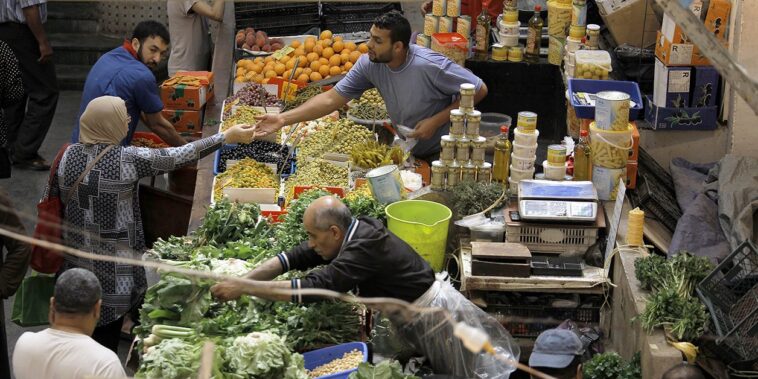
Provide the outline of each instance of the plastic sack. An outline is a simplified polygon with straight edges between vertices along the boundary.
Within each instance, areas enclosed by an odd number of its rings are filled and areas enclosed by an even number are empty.
[[[408,137],[415,129],[406,126],[398,124],[394,126],[397,132],[398,136],[392,144],[396,144],[402,148],[404,152],[408,152],[418,143],[417,139]]]
[[[410,316],[401,312],[393,313],[386,315],[392,322],[398,333],[420,353],[428,359],[435,373],[470,378],[505,379],[516,370],[515,366],[509,365],[484,352],[475,354],[466,349],[461,341],[453,334],[455,323],[462,321],[473,327],[484,330],[490,338],[490,342],[498,353],[515,361],[519,359],[520,349],[508,332],[495,318],[489,315],[467,299],[445,279],[447,273],[440,273],[432,287],[413,304],[422,307],[443,309],[448,312],[427,312]]]

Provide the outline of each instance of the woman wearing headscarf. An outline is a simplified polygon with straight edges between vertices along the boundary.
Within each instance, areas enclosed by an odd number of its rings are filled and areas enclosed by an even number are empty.
[[[67,246],[95,254],[137,258],[146,249],[138,199],[138,182],[142,178],[161,174],[195,162],[219,148],[225,143],[251,143],[255,127],[248,125],[236,125],[223,132],[179,147],[157,149],[119,145],[128,133],[129,118],[124,100],[118,97],[104,96],[91,101],[81,116],[79,142],[68,147],[63,154],[56,174],[57,184],[53,184],[60,192],[60,197],[64,203],[64,221],[63,240]],[[143,267],[66,256],[60,272],[76,267],[88,269],[96,274],[103,289],[101,316],[93,336],[96,341],[116,352],[124,315],[138,303],[147,283]],[[88,165],[92,165],[88,173],[82,175]]]

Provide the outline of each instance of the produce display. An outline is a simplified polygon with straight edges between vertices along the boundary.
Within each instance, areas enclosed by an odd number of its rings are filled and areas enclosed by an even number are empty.
[[[304,103],[308,100],[323,92],[320,86],[306,86],[301,88],[297,91],[294,99],[287,102],[283,111],[287,111],[296,108]]]
[[[223,188],[273,188],[278,189],[279,185],[276,179],[275,174],[269,167],[250,158],[244,158],[233,166],[217,176],[213,191],[215,201],[219,201],[223,196]],[[272,199],[272,203],[276,203],[276,199]]]
[[[263,114],[263,112],[257,110],[250,106],[245,105],[241,105],[234,108],[233,114],[226,116],[221,125],[221,131],[225,131],[231,127],[238,124],[244,124],[255,125],[258,121],[254,118]]]
[[[386,220],[385,205],[379,202],[374,198],[368,185],[364,185],[354,190],[349,192],[345,197],[343,201],[348,207],[354,216],[367,216],[382,220],[386,225]]]
[[[385,103],[379,91],[375,88],[371,88],[363,93],[361,97],[353,101],[355,105],[368,104],[374,105],[385,106]]]
[[[406,158],[402,149],[398,146],[388,147],[390,146],[374,141],[369,141],[365,143],[356,145],[350,152],[350,161],[357,167],[363,169],[371,169],[386,165],[402,163]]]
[[[305,161],[301,159],[298,164],[298,168],[295,174],[289,177],[285,183],[285,191],[287,202],[293,199],[295,186],[330,186],[347,188],[348,184],[348,169],[345,167],[339,167],[323,159],[318,158]]]
[[[272,52],[282,48],[283,44],[282,40],[278,38],[269,38],[266,32],[260,30],[256,31],[253,27],[238,30],[235,37],[236,47],[252,51]]]
[[[157,148],[166,148],[170,146],[164,143],[159,143],[152,140],[153,139],[136,137],[132,139],[131,145],[136,147]]]
[[[230,368],[244,377],[279,379],[307,379],[308,376],[304,368],[304,361],[302,355],[290,351],[282,337],[268,332],[254,332],[247,335],[236,337],[226,351]]]
[[[348,377],[348,379],[421,379],[416,376],[403,374],[402,367],[399,362],[386,360],[374,366],[369,363],[363,362],[358,365],[358,370],[352,373]]]
[[[318,121],[318,126],[314,132],[310,133],[300,142],[298,154],[300,157],[315,158],[321,157],[326,153],[333,153],[348,154],[353,150],[354,146],[374,140],[375,136],[371,131],[364,127],[345,119],[334,120],[326,119],[322,119]]]
[[[289,175],[291,172],[291,163],[295,159],[289,156],[290,148],[287,146],[283,146],[279,144],[267,141],[256,140],[249,144],[239,144],[233,147],[226,147],[219,152],[220,156],[219,163],[217,168],[218,172],[226,172],[227,160],[241,160],[245,158],[250,158],[261,163],[269,163],[277,165],[277,171],[281,171],[283,175]]]
[[[363,353],[355,349],[349,352],[346,352],[343,356],[325,364],[308,371],[309,378],[315,378],[335,374],[340,372],[357,368],[359,364],[363,361]]]
[[[609,74],[610,68],[599,65],[592,63],[577,63],[575,71],[575,78],[585,79],[602,80],[606,80],[609,78]]]
[[[357,61],[361,55],[368,52],[368,46],[364,43],[359,45],[350,41],[344,41],[341,36],[334,36],[330,30],[323,30],[318,38],[315,36],[307,37],[304,42],[297,40],[291,42],[292,52],[277,60],[272,56],[238,60],[235,81],[238,82],[268,83],[271,78],[277,77],[287,79],[291,77],[300,82],[314,82],[333,76],[347,73]],[[265,47],[269,45],[269,51],[275,51],[276,40],[272,44],[266,45],[265,34],[252,34],[255,45],[264,44],[260,49],[265,51]],[[250,39],[251,34],[246,32],[245,37],[246,43]],[[237,33],[237,40],[240,40],[241,34]]]
[[[503,186],[497,183],[462,182],[449,189],[452,195],[452,204],[451,208],[458,217],[462,217],[474,214],[482,211],[488,208],[492,205],[500,198],[503,193]]]
[[[364,103],[362,104],[357,104],[350,108],[348,114],[352,117],[362,120],[385,120],[389,119],[389,116],[385,106],[384,105],[380,105],[368,103]]]
[[[268,93],[261,85],[253,83],[249,83],[239,90],[233,95],[227,98],[224,111],[225,118],[229,112],[230,113],[233,106],[245,105],[252,106],[281,107],[282,103],[277,96]]]
[[[582,364],[583,377],[589,379],[642,379],[640,352],[634,354],[632,361],[626,364],[619,354],[612,352],[607,352],[593,356],[591,360]]]

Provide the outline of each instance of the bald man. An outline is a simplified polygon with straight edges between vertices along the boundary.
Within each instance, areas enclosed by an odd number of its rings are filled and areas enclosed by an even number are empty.
[[[292,296],[268,294],[266,288],[298,289],[303,288],[319,288],[342,292],[353,290],[355,294],[365,297],[391,297],[413,302],[428,290],[435,281],[434,271],[410,246],[386,229],[381,221],[368,217],[353,218],[349,209],[337,197],[325,196],[314,201],[305,211],[303,221],[309,239],[289,252],[284,252],[269,260],[247,274],[247,278],[261,282],[257,288],[252,288],[232,282],[222,282],[212,288],[213,295],[222,300],[232,300],[246,294],[273,300],[301,302],[314,301],[319,299],[296,295]],[[320,265],[327,265],[321,269],[310,272],[304,278],[287,281],[271,281],[276,277],[290,270],[307,270]]]

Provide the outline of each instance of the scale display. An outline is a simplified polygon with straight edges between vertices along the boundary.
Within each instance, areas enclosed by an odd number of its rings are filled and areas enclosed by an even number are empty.
[[[597,203],[580,201],[576,202],[560,200],[519,200],[519,211],[521,219],[530,220],[567,221],[594,221],[597,215]]]

